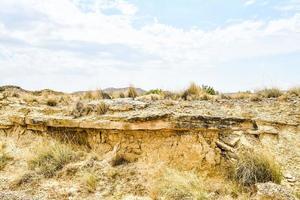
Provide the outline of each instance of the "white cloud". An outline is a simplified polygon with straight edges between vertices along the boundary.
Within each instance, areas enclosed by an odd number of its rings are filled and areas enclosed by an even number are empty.
[[[256,0],[249,0],[245,1],[244,5],[247,6],[248,6],[252,5],[256,3]]]
[[[172,85],[183,84],[196,77],[196,73],[223,63],[237,60],[295,52],[300,50],[299,15],[286,18],[268,21],[249,21],[239,22],[212,30],[206,31],[199,29],[183,30],[155,21],[138,29],[132,25],[138,8],[124,1],[92,0],[87,4],[80,0],[53,0],[49,1],[29,0],[2,0],[0,4],[0,58],[0,70],[5,72],[0,75],[2,83],[8,83],[13,80],[22,79],[17,83],[25,84],[31,81],[21,77],[30,76],[37,82],[39,75],[43,75],[43,81],[48,80],[47,84],[51,84],[55,87],[67,90],[105,83],[105,86],[127,84],[133,82],[143,87],[150,87],[156,84],[158,79],[168,75],[171,71],[174,78]],[[25,21],[31,24],[30,28],[20,28],[20,24],[15,24],[10,21],[21,16],[28,16],[28,11],[37,15],[31,14],[30,18],[22,17]],[[60,81],[56,79],[64,75],[67,77],[76,76],[79,81],[75,83],[63,84],[64,78]],[[116,15],[105,15],[103,11],[109,8],[119,9],[121,13]],[[182,77],[183,72],[190,74],[178,82],[178,77]],[[5,16],[8,20],[1,16],[2,10],[6,10]],[[18,13],[14,12],[17,7],[21,8]],[[153,75],[153,80],[144,81]],[[33,88],[36,83],[32,82],[29,86]],[[36,87],[46,86],[40,84]],[[51,80],[56,80],[52,84]]]

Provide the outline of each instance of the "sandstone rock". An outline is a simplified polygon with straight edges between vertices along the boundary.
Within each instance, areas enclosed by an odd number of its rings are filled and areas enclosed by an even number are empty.
[[[232,134],[229,135],[221,137],[221,140],[226,144],[232,147],[234,147],[240,140],[240,135]]]
[[[216,141],[216,145],[223,150],[227,151],[234,152],[234,149],[228,145],[220,141]]]

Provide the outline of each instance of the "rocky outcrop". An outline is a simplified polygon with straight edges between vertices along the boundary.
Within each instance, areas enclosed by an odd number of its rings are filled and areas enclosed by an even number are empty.
[[[130,162],[139,161],[151,163],[163,162],[169,165],[175,165],[190,169],[202,167],[208,167],[220,164],[223,157],[233,159],[237,158],[236,152],[243,147],[255,148],[260,147],[268,149],[284,167],[285,171],[292,173],[297,181],[300,176],[300,150],[299,145],[300,141],[299,130],[300,103],[299,99],[280,103],[275,100],[267,100],[259,102],[252,102],[232,100],[206,101],[177,101],[170,103],[158,100],[153,102],[128,99],[106,100],[83,102],[87,104],[96,105],[103,103],[109,106],[108,112],[102,115],[93,112],[84,116],[76,117],[72,116],[72,110],[75,106],[76,102],[71,102],[67,105],[59,103],[55,108],[43,104],[31,105],[16,97],[8,97],[0,100],[0,132],[6,136],[18,134],[21,138],[28,133],[33,134],[50,136],[81,145],[85,145],[100,154],[104,155],[113,150],[116,145],[120,146],[114,151],[114,157],[118,157]],[[294,185],[298,187],[299,183],[295,181]]]

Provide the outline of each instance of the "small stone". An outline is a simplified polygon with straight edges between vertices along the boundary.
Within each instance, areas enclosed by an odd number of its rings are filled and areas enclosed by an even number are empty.
[[[296,182],[296,178],[294,177],[286,180],[291,183],[292,183]]]

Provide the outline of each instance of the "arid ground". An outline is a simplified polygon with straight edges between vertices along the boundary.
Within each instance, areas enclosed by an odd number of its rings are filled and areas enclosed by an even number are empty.
[[[16,86],[4,86],[0,88],[0,199],[8,200],[55,199],[91,199],[158,200],[247,199],[289,199],[299,199],[300,195],[300,88],[295,88],[285,92],[274,88],[254,92],[242,92],[230,94],[220,94],[210,87],[200,87],[193,84],[183,92],[170,92],[159,90],[145,91],[131,87],[120,90],[104,90],[70,93],[57,92],[50,90],[28,91]]]

